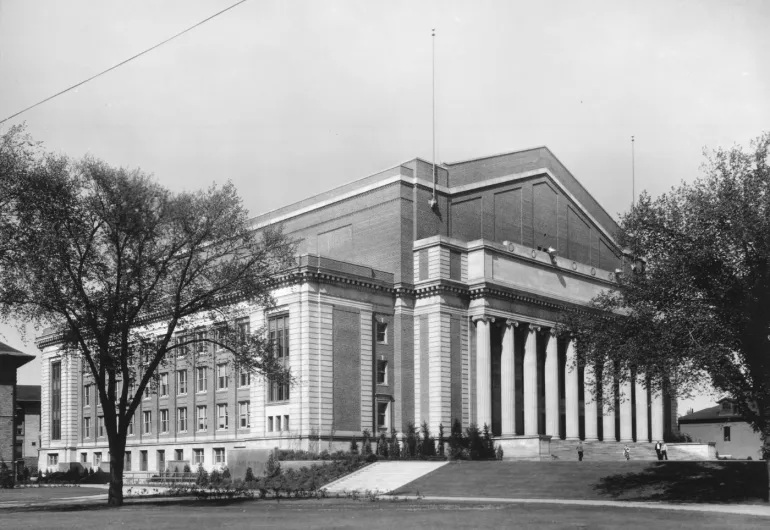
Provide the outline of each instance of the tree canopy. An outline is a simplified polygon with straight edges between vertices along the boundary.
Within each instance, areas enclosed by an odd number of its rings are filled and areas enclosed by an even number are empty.
[[[235,187],[230,183],[200,191],[175,193],[163,187],[153,177],[138,169],[116,168],[90,156],[78,161],[45,152],[17,126],[3,136],[0,150],[0,317],[49,327],[58,336],[62,353],[80,355],[97,388],[110,447],[113,476],[109,501],[119,505],[123,499],[115,474],[122,476],[122,458],[128,426],[146,388],[153,385],[159,369],[173,357],[198,354],[200,344],[214,344],[240,370],[287,379],[283,365],[271,355],[271,345],[262,332],[241,324],[254,308],[269,309],[275,304],[270,292],[276,275],[293,263],[294,249],[279,229],[253,230]]]
[[[675,395],[686,395],[706,380],[718,391],[736,400],[737,408],[750,424],[766,438],[770,435],[770,250],[770,175],[768,155],[770,132],[754,140],[749,151],[738,146],[704,153],[703,175],[691,183],[684,183],[655,199],[644,193],[621,221],[617,242],[627,249],[623,273],[618,275],[617,288],[594,299],[590,311],[564,313],[563,329],[576,338],[578,357],[585,363],[612,360],[619,369],[606,377],[627,377],[630,368],[649,377],[648,384],[656,390],[664,389]]]

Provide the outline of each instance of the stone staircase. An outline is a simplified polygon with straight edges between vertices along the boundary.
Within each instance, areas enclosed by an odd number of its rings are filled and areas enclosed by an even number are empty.
[[[613,441],[608,442],[598,441],[584,442],[584,461],[619,461],[624,460],[623,449],[626,443]],[[577,449],[577,441],[552,440],[550,446],[551,456],[557,456],[559,460],[578,460]],[[647,442],[627,442],[630,449],[630,459],[636,461],[654,461],[658,459],[654,448],[655,444]],[[681,461],[690,460],[702,460],[702,458],[695,457],[691,454],[684,451],[668,443],[668,459]]]
[[[419,478],[440,468],[448,463],[444,461],[437,462],[419,461],[390,461],[386,462],[376,462],[327,485],[325,489],[330,493],[376,491],[383,494],[393,491]]]

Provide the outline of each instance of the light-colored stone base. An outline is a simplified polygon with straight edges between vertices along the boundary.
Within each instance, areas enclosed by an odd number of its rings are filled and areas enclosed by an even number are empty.
[[[551,460],[550,444],[551,436],[545,435],[527,435],[523,436],[503,436],[495,438],[495,446],[499,445],[503,450],[503,460],[529,460],[534,461],[547,460]]]
[[[669,459],[674,453],[680,460],[684,455],[691,456],[692,460],[717,460],[716,446],[714,442],[709,442],[707,443],[667,443],[668,447]]]

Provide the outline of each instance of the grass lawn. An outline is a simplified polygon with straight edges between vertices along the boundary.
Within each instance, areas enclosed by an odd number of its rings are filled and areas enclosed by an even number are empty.
[[[695,528],[699,530],[720,529],[767,529],[770,522],[767,518],[750,516],[640,509],[575,506],[460,504],[417,502],[359,502],[347,500],[301,500],[297,501],[250,501],[226,504],[198,503],[183,505],[131,505],[119,509],[91,508],[62,511],[49,509],[32,512],[14,512],[7,510],[0,512],[0,526],[5,529],[69,529],[88,530],[122,528],[182,529],[203,528],[270,528],[293,529],[326,528],[365,528],[369,530],[401,528],[464,528],[613,529],[634,530]]]
[[[420,494],[429,496],[531,498],[598,500],[647,500],[677,502],[762,502],[767,493],[767,468],[764,462],[504,462],[467,462],[451,463],[400,488],[394,493],[403,494]]]
[[[0,489],[0,506],[4,502],[8,501],[19,502],[35,502],[49,500],[63,499],[75,497],[81,497],[93,495],[106,494],[108,490],[88,487],[31,487],[26,488]]]

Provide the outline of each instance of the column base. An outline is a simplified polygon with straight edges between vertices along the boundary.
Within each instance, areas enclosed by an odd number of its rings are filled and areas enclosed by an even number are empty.
[[[596,442],[600,441],[598,437],[598,436],[594,437],[588,437],[584,438],[584,441],[587,442]]]
[[[566,441],[578,441],[581,439],[578,437],[567,437],[563,440]]]
[[[495,445],[499,445],[503,450],[503,460],[528,460],[532,461],[551,460],[551,453],[550,448],[551,436],[547,435],[504,435],[494,439]]]
[[[619,442],[624,443],[632,443],[635,441],[631,438],[621,438],[619,441]]]

